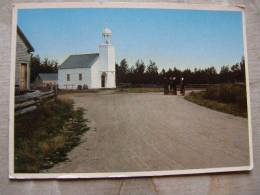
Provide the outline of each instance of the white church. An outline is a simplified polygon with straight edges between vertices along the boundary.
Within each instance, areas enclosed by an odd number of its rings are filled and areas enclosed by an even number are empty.
[[[102,31],[103,43],[99,45],[99,53],[80,54],[76,55],[71,55],[59,66],[58,73],[58,87],[61,89],[75,89],[82,88],[86,87],[91,89],[106,88],[116,88],[115,69],[115,51],[113,46],[111,42],[112,32],[110,29],[106,28]]]

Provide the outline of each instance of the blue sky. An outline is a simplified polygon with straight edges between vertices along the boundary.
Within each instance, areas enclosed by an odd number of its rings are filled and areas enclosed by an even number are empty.
[[[139,59],[143,59],[146,64],[151,60],[155,61],[159,69],[176,67],[181,69],[190,68],[200,68],[214,66],[219,70],[220,66],[239,62],[243,54],[243,44],[242,13],[238,11],[213,11],[191,10],[155,9],[132,9],[88,8],[74,9],[22,9],[18,11],[18,24],[29,40],[35,49],[35,54],[39,54],[41,58],[47,57],[51,59],[56,59],[60,64],[71,54],[98,52],[98,46],[102,41],[101,33],[103,28],[108,27],[113,31],[112,42],[116,50],[116,61],[119,62],[125,57],[131,66]]]

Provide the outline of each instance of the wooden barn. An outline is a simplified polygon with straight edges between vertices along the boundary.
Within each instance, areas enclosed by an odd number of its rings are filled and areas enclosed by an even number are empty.
[[[33,47],[20,28],[17,25],[17,31],[16,50],[16,59],[15,78],[15,83],[16,91],[25,91],[30,89],[30,62],[32,54],[33,51],[34,53],[34,49]]]

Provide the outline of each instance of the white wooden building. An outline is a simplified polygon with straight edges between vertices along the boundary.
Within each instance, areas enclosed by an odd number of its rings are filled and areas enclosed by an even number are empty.
[[[113,46],[111,42],[112,33],[110,29],[106,28],[102,31],[103,43],[99,45],[99,53],[80,54],[76,55],[71,55],[59,66],[58,73],[58,85],[60,89],[75,89],[79,88],[86,86],[93,89],[98,88],[116,88],[115,69],[115,51]]]

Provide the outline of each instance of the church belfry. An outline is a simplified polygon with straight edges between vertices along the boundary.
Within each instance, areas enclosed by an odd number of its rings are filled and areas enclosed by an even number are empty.
[[[110,29],[106,28],[102,31],[102,35],[104,43],[105,44],[111,44],[112,32]]]

